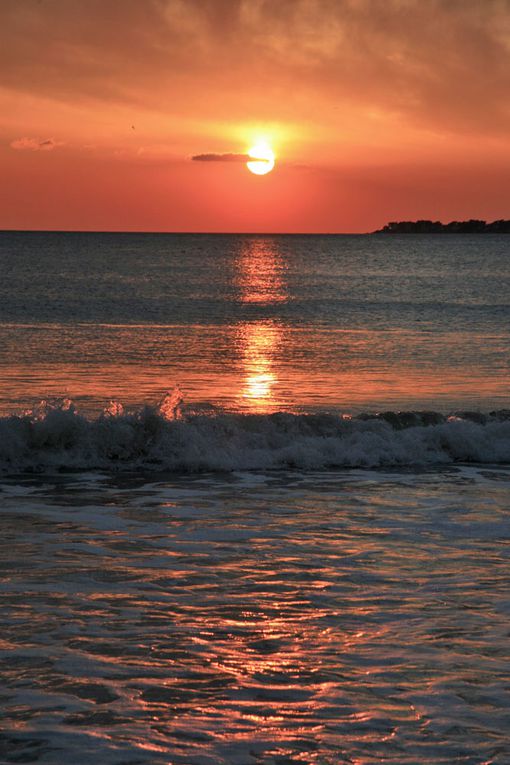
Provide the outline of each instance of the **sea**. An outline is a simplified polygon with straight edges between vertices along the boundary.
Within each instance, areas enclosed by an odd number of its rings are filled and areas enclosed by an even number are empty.
[[[510,764],[510,237],[503,235],[268,235],[0,232],[0,762],[61,765],[371,765],[376,763],[494,765]]]

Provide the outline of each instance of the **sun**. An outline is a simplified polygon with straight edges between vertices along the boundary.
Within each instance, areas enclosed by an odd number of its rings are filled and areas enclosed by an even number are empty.
[[[253,147],[249,149],[247,153],[251,160],[247,162],[247,168],[253,173],[257,175],[264,175],[270,172],[275,167],[275,155],[268,143],[264,141],[258,141]]]

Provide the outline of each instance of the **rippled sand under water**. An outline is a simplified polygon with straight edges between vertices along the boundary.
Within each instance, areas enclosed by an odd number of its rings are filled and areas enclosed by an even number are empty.
[[[510,567],[510,467],[452,467],[425,470],[235,473],[230,475],[156,476],[79,473],[4,478],[0,495],[2,610],[0,692],[4,715],[0,744],[1,762],[222,765],[309,763],[510,763]]]

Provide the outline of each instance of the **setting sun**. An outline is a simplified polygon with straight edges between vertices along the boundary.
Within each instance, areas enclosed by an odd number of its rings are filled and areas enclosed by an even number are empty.
[[[248,150],[248,156],[254,161],[247,161],[247,168],[253,173],[257,175],[264,175],[270,172],[274,168],[275,162],[275,156],[270,146],[265,141],[261,141],[256,143],[253,147]]]
[[[363,763],[510,764],[509,599],[508,595],[510,464],[510,107],[510,0],[0,0],[0,690],[2,713],[0,763],[249,765]]]

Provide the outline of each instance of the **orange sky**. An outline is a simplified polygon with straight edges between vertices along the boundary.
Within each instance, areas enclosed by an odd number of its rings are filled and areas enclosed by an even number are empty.
[[[417,218],[449,219],[510,217],[510,0],[0,0],[0,228],[191,231],[352,232],[373,230],[389,220]],[[277,154],[277,168],[267,176],[255,177],[239,162],[195,162],[190,157],[203,153],[244,153],[258,137],[266,137]]]

